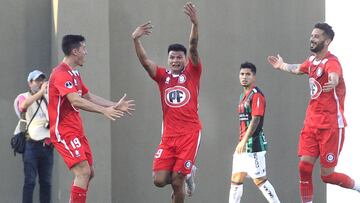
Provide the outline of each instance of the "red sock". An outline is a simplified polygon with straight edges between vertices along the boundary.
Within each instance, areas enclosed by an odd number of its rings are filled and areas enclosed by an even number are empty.
[[[71,196],[70,203],[86,203],[86,196],[87,190],[73,185],[72,188],[71,192]]]
[[[300,193],[302,201],[303,202],[311,202],[313,197],[313,189],[312,178],[313,164],[312,164],[308,162],[300,161],[299,164],[300,185]]]
[[[321,176],[322,180],[326,183],[328,183],[338,185],[342,187],[352,189],[354,186],[354,180],[348,176],[344,174],[340,173],[338,173],[334,172],[329,175],[325,176]]]

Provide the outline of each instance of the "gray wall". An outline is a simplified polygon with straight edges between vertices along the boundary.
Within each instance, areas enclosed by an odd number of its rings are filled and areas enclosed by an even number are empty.
[[[136,58],[130,36],[136,26],[149,20],[155,25],[152,35],[144,38],[143,42],[149,56],[158,63],[165,65],[167,56],[166,51],[168,43],[178,42],[187,44],[190,27],[189,19],[182,12],[182,7],[185,1],[105,0],[60,0],[58,6],[58,13],[52,13],[52,5],[50,1],[42,0],[21,1],[17,0],[3,0],[0,9],[0,64],[2,72],[0,82],[2,87],[0,101],[1,123],[0,149],[1,153],[0,180],[4,183],[0,187],[0,195],[3,202],[20,202],[21,187],[23,178],[21,157],[13,157],[9,147],[10,136],[17,121],[11,105],[16,94],[26,89],[26,75],[35,66],[47,72],[63,58],[59,45],[62,35],[69,33],[82,34],[87,38],[88,55],[86,65],[81,71],[84,79],[91,91],[99,95],[116,101],[125,93],[136,100],[137,109],[134,116],[114,122],[110,122],[101,116],[87,113],[83,114],[86,129],[94,154],[96,175],[90,187],[88,198],[89,202],[149,203],[168,202],[171,193],[170,186],[160,190],[152,185],[151,170],[153,153],[160,140],[161,118],[161,108],[158,90],[155,84],[147,75]],[[267,97],[267,111],[265,125],[265,132],[270,145],[267,156],[268,176],[275,187],[282,202],[299,202],[297,163],[297,143],[308,98],[306,77],[296,77],[274,71],[266,62],[266,55],[280,53],[288,62],[301,63],[308,54],[308,39],[314,22],[325,20],[325,1],[304,1],[290,0],[262,1],[211,1],[199,0],[194,2],[199,9],[200,33],[199,50],[203,63],[204,69],[201,82],[200,105],[200,114],[203,124],[202,144],[198,156],[197,193],[186,202],[206,202],[215,203],[227,201],[231,169],[232,154],[238,138],[238,123],[236,109],[240,89],[238,79],[238,68],[240,63],[246,60],[254,62],[258,68],[258,84]],[[72,175],[57,155],[55,164],[53,202],[66,202],[68,198]],[[266,202],[250,180],[245,182],[244,202]],[[314,173],[316,197],[313,202],[325,202],[325,186],[321,183],[317,169]],[[53,21],[54,16],[58,17],[58,28],[56,33]]]
[[[1,162],[0,169],[0,180],[2,184],[0,186],[0,202],[10,202],[8,203],[21,202],[22,195],[23,171],[22,157],[18,155],[15,158],[10,148],[10,139],[17,122],[17,118],[13,109],[13,101],[18,94],[27,90],[27,85],[26,80],[28,72],[35,68],[42,70],[48,74],[50,71],[50,40],[51,42],[50,16],[51,12],[50,7],[50,1],[46,0],[33,0],[29,1],[19,0],[2,0],[0,8],[0,88],[0,136],[0,158]]]

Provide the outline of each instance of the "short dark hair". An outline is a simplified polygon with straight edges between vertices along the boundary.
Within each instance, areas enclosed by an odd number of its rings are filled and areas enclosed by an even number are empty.
[[[320,29],[324,32],[327,37],[331,39],[331,42],[334,38],[335,34],[332,28],[329,24],[325,23],[316,23],[314,26],[314,28],[316,28]]]
[[[170,51],[180,51],[184,52],[184,53],[186,57],[187,51],[187,49],[181,44],[176,43],[174,44],[170,44],[168,47],[168,55]]]
[[[253,74],[256,75],[256,67],[253,63],[249,62],[245,62],[240,65],[240,70],[243,69],[250,69]]]
[[[62,49],[65,56],[69,56],[70,55],[72,50],[76,48],[78,48],[82,45],[80,43],[85,41],[85,38],[81,35],[65,35],[62,39]]]

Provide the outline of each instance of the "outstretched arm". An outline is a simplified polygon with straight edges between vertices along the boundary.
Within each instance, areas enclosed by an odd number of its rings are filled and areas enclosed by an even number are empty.
[[[140,62],[145,69],[149,74],[151,77],[155,77],[156,73],[156,64],[147,57],[145,50],[142,45],[140,39],[143,35],[150,35],[152,27],[151,23],[150,21],[146,23],[142,25],[141,25],[135,29],[135,30],[132,34],[132,36],[134,43],[135,50],[138,58]]]
[[[96,95],[89,92],[88,94],[82,96],[84,98],[91,102],[101,106],[104,107],[111,107],[111,106],[118,110],[122,110],[120,111],[125,112],[130,115],[131,115],[131,111],[134,111],[135,109],[135,105],[134,100],[126,100],[126,94],[124,94],[122,98],[116,103],[101,97]]]
[[[191,31],[190,36],[189,43],[189,47],[190,57],[194,65],[197,65],[199,62],[199,57],[197,48],[198,44],[198,25],[197,12],[195,6],[190,2],[189,2],[185,4],[184,9],[184,13],[189,16],[192,23]]]
[[[267,57],[267,61],[276,69],[288,72],[294,74],[296,74],[299,75],[304,73],[301,71],[300,70],[300,64],[288,64],[283,61],[282,57],[278,54],[277,56],[269,56]]]
[[[66,94],[66,98],[67,98],[73,107],[81,109],[86,111],[100,113],[104,115],[106,117],[112,120],[117,120],[115,119],[119,118],[125,114],[120,110],[117,109],[113,106],[108,107],[104,107],[90,101],[79,96],[76,92],[73,92],[71,93]]]

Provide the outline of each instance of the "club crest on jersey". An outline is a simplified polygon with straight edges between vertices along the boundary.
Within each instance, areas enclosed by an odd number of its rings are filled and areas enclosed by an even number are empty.
[[[183,74],[181,74],[178,79],[178,83],[183,84],[186,80],[186,76]]]
[[[73,85],[71,81],[67,81],[65,84],[65,87],[69,89],[70,89],[74,86]]]
[[[332,153],[330,153],[326,155],[326,158],[327,162],[331,163],[334,162],[335,158],[334,154]]]
[[[190,169],[192,165],[192,162],[189,160],[188,160],[184,163],[184,167],[187,169]]]
[[[76,87],[78,84],[77,80],[74,78],[74,83]]]
[[[167,84],[169,84],[170,80],[170,77],[166,77],[165,82]]]
[[[316,74],[319,78],[323,73],[323,69],[320,67],[318,67],[316,71]]]
[[[165,102],[168,106],[177,108],[185,105],[189,102],[190,98],[190,93],[185,87],[181,86],[173,86],[175,87],[171,87],[165,90]]]
[[[315,99],[319,97],[322,92],[322,87],[320,83],[313,78],[309,78],[310,93],[311,99]]]

